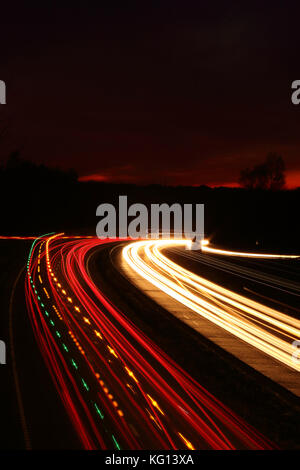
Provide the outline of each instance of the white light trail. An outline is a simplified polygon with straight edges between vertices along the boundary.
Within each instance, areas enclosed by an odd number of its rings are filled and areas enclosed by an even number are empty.
[[[300,338],[300,321],[272,308],[257,302],[199,276],[185,269],[172,261],[162,254],[162,249],[187,245],[187,240],[172,240],[140,241],[132,243],[123,248],[123,257],[130,266],[139,274],[168,295],[172,297],[203,317],[293,369],[300,371],[300,365],[292,361],[293,348],[292,343]],[[210,248],[210,252],[232,256],[246,256],[256,257],[255,253],[240,253]],[[259,257],[270,258],[295,258],[298,256],[286,255],[274,255],[260,254]],[[203,242],[202,251],[208,251],[207,243]]]

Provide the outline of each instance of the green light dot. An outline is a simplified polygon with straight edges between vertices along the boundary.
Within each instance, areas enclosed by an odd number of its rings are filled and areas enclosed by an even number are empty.
[[[101,419],[104,419],[104,415],[103,414],[95,402],[94,404],[95,408],[98,414],[100,415]]]
[[[82,377],[81,381],[82,380],[83,385],[88,392],[89,390],[89,388],[87,384]]]
[[[117,441],[114,436],[113,434],[112,437],[112,438],[115,445],[118,450],[122,450],[121,449]]]

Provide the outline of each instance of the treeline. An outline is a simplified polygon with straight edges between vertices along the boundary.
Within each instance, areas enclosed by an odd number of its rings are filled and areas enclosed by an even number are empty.
[[[205,231],[214,243],[225,246],[239,248],[251,248],[259,250],[300,251],[300,226],[298,222],[300,197],[300,189],[294,190],[271,191],[259,189],[192,187],[172,187],[157,185],[141,186],[130,184],[116,184],[93,182],[79,182],[75,172],[71,170],[66,172],[25,161],[17,154],[12,154],[6,165],[0,168],[0,194],[2,203],[0,229],[0,235],[21,235],[40,234],[55,231],[82,234],[88,233],[94,236],[97,222],[96,209],[99,204],[106,202],[111,203],[118,207],[118,195],[128,195],[128,205],[138,202],[149,207],[151,203],[205,203]]]

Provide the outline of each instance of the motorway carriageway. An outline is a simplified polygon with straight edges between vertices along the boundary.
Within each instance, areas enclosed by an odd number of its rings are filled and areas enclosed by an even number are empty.
[[[51,235],[38,238],[33,243],[28,257],[25,289],[27,306],[31,322],[39,347],[57,390],[84,449],[268,449],[274,447],[269,441],[219,401],[175,362],[135,325],[126,317],[126,312],[120,311],[92,280],[88,267],[88,260],[92,253],[107,246],[107,242],[91,237],[66,237],[62,235]],[[293,336],[297,328],[287,321],[272,315],[273,321],[287,335]],[[131,260],[137,246],[137,256],[142,245],[138,242],[126,246],[124,253]],[[281,348],[279,339],[276,348],[284,358],[285,348]],[[158,246],[155,254],[162,263]],[[231,299],[237,303],[240,299]],[[192,293],[192,286],[187,289]],[[188,281],[197,282],[192,278]]]

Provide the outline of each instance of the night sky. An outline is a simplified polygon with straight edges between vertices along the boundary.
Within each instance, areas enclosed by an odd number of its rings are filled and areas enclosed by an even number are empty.
[[[39,163],[75,169],[81,178],[105,181],[124,181],[142,183],[236,185],[241,169],[261,162],[269,151],[283,155],[286,164],[288,187],[300,185],[300,107],[291,103],[291,82],[300,78],[300,8],[295,2],[258,2],[150,1],[131,2],[125,0],[121,2],[82,2],[80,6],[64,7],[62,2],[39,2],[35,7],[27,2],[1,4],[0,21],[0,78],[7,83],[7,106],[0,105],[0,124],[6,131],[0,142],[0,161],[4,161],[11,150],[20,149],[23,156]]]

